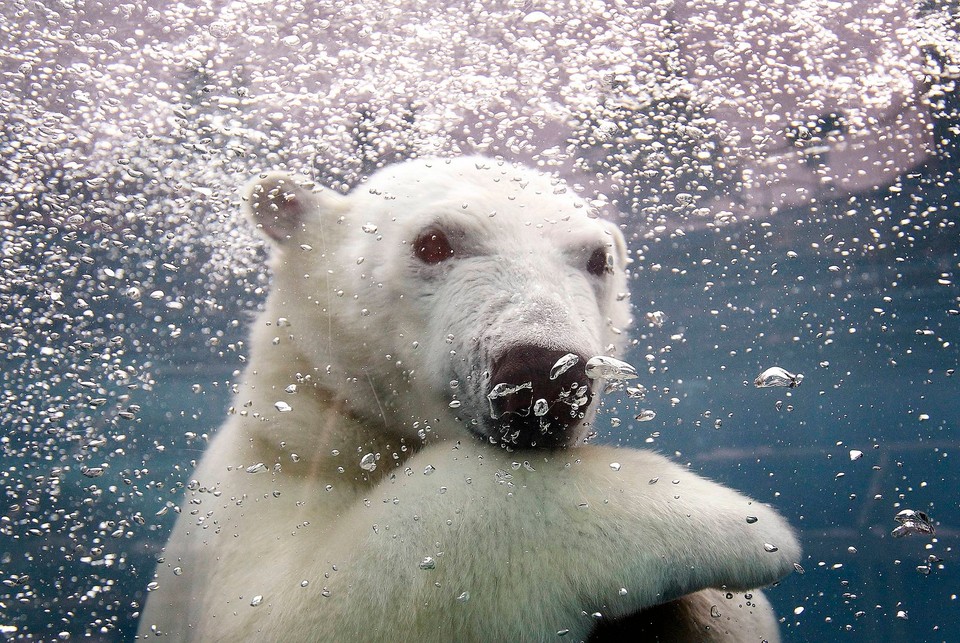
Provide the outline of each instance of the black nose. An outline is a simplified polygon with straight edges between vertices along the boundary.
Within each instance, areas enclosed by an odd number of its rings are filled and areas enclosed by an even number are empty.
[[[586,357],[573,353],[525,345],[511,348],[493,363],[488,398],[490,405],[490,417],[502,444],[514,448],[544,447],[548,448],[569,445],[579,437],[579,429],[593,396],[585,370]]]

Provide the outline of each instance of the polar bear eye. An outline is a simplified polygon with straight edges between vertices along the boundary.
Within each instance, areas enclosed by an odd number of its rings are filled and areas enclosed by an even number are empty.
[[[587,271],[591,274],[599,277],[613,272],[613,256],[604,248],[597,248],[591,255],[586,266]]]
[[[433,229],[425,232],[418,236],[414,243],[414,253],[419,260],[428,264],[437,264],[450,258],[454,255],[454,251],[446,235],[441,231]]]

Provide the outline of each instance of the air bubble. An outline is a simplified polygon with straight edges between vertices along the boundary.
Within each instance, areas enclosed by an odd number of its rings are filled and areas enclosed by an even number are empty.
[[[506,383],[499,383],[489,392],[487,396],[490,406],[492,419],[497,419],[505,413],[510,411],[503,410],[503,398],[515,395],[523,391],[528,391],[532,392],[532,382],[523,382],[525,383],[515,385]]]
[[[900,524],[892,531],[891,536],[898,538],[914,534],[935,536],[935,528],[929,517],[925,512],[911,509],[903,509],[895,516],[895,520]]]
[[[755,380],[754,384],[757,388],[776,387],[784,387],[795,388],[799,386],[803,379],[803,374],[794,374],[780,367],[770,367],[762,372]]]
[[[637,377],[637,372],[634,367],[627,363],[611,357],[601,355],[590,358],[587,362],[585,368],[587,377],[594,379],[622,380]]]
[[[361,458],[359,467],[365,471],[371,472],[377,468],[376,457],[374,453],[367,453]]]
[[[559,359],[558,359],[551,369],[549,376],[549,380],[554,380],[566,372],[572,367],[579,362],[579,358],[576,354],[568,353]]]
[[[533,408],[533,412],[535,416],[540,417],[544,416],[549,410],[549,405],[546,399],[542,398],[538,398],[534,404]]]

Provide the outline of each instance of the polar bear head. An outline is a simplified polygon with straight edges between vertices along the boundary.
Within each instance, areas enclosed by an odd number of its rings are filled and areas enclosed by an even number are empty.
[[[618,226],[597,217],[592,206],[557,179],[525,167],[482,158],[416,160],[383,168],[345,196],[279,172],[262,175],[250,183],[243,198],[251,218],[273,243],[274,283],[265,314],[288,324],[297,359],[312,366],[315,384],[344,402],[356,416],[405,436],[455,436],[464,431],[510,448],[567,446],[583,438],[595,413],[602,381],[587,379],[584,366],[591,356],[616,354],[624,342],[622,331],[629,323],[626,276],[627,248]],[[553,368],[562,359],[569,369]]]

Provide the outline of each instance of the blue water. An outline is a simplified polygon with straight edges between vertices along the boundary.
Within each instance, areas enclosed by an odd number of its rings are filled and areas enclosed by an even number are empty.
[[[960,277],[957,185],[948,180],[945,188],[917,177],[905,180],[901,193],[887,190],[818,209],[786,213],[767,228],[746,230],[732,241],[740,248],[756,243],[749,260],[732,265],[733,252],[724,232],[688,236],[680,242],[655,244],[647,258],[665,267],[657,273],[645,272],[634,289],[634,301],[648,301],[665,312],[671,327],[649,332],[650,344],[672,343],[665,370],[649,380],[673,384],[670,396],[682,400],[674,408],[661,403],[661,426],[627,430],[623,443],[641,445],[648,429],[663,433],[654,443],[666,453],[677,452],[696,469],[777,506],[800,531],[805,550],[804,575],[792,575],[768,593],[783,618],[786,640],[879,640],[960,641],[956,594],[960,593],[960,575],[955,567],[960,499],[956,460],[960,443],[960,375],[953,374],[960,360]],[[937,537],[891,538],[895,514],[902,508],[925,510],[937,523]],[[799,389],[756,389],[751,382],[763,369],[774,364],[806,376]],[[927,576],[917,570],[931,556],[941,559]],[[881,222],[869,213],[881,207],[893,214]],[[685,343],[662,339],[682,327]],[[850,461],[852,449],[864,452],[860,460]]]
[[[960,641],[958,549],[960,528],[960,480],[955,463],[960,445],[960,375],[952,374],[960,361],[960,232],[957,225],[960,189],[946,163],[933,163],[900,183],[848,201],[780,213],[764,223],[697,232],[640,246],[632,283],[638,345],[630,356],[649,392],[643,403],[611,397],[602,416],[622,418],[618,429],[602,423],[598,441],[660,450],[713,478],[775,505],[801,533],[804,574],[793,574],[770,591],[788,641]],[[215,294],[217,305],[172,312],[146,296],[137,303],[117,296],[88,302],[96,314],[75,327],[56,321],[44,331],[49,342],[67,351],[70,360],[40,359],[35,346],[7,351],[3,379],[9,393],[3,416],[5,493],[0,530],[0,622],[23,639],[51,640],[61,636],[113,641],[131,637],[155,560],[167,536],[192,465],[224,415],[243,351],[244,326],[263,296],[248,279],[238,279]],[[202,296],[205,257],[193,249],[180,256],[160,256],[152,278],[168,290]],[[109,346],[96,338],[122,337],[126,361],[138,366],[135,377],[76,397],[77,381],[102,373]],[[56,243],[115,266],[133,261],[89,231]],[[897,511],[905,508],[926,511],[936,523],[937,536],[891,537]],[[764,369],[775,364],[805,376],[800,388],[757,389],[751,382]],[[25,426],[26,409],[59,406],[64,413],[45,425]],[[17,306],[41,306],[41,292],[23,288]],[[638,424],[632,418],[642,407],[657,411],[655,420]],[[646,323],[645,312],[663,311],[663,326]],[[129,419],[104,410],[140,405]],[[20,256],[22,266],[42,265],[45,256]],[[79,472],[103,464],[109,465],[98,478]],[[18,308],[10,304],[3,315],[16,320]],[[852,462],[851,449],[864,452]]]

